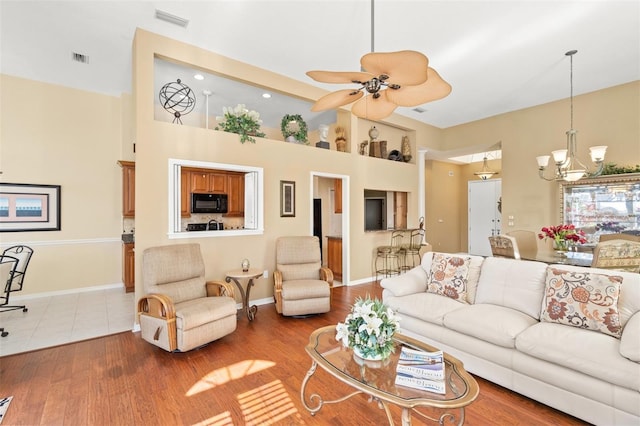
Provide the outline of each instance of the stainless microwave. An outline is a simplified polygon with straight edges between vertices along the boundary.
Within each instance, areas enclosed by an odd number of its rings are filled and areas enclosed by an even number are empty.
[[[196,193],[192,193],[191,204],[191,213],[227,213],[228,209],[228,199],[227,194]]]

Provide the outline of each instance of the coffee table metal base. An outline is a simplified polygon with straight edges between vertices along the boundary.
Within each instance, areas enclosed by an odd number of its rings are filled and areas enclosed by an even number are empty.
[[[311,366],[304,378],[301,387],[301,400],[303,405],[313,417],[326,404],[340,403],[356,395],[368,393],[360,390],[351,393],[343,397],[333,400],[324,400],[319,394],[315,393],[310,394],[308,398],[309,404],[305,394],[307,384],[315,372],[317,367],[317,362],[313,361]],[[412,412],[424,419],[442,425],[447,421],[451,424],[455,422],[456,417],[453,413],[446,412],[435,418],[427,415],[414,408],[410,408],[402,407],[401,425],[406,426],[412,425]],[[368,394],[370,398],[368,402],[377,401],[380,408],[384,409],[390,426],[394,426],[393,416],[388,403],[379,399],[374,395]],[[456,409],[459,411],[459,419],[457,424],[460,426],[464,424],[465,414],[464,407]]]

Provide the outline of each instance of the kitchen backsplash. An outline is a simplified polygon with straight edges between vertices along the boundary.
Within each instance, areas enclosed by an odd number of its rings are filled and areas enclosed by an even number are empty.
[[[215,220],[219,222],[223,223],[225,230],[232,229],[243,229],[244,223],[244,218],[240,217],[225,217],[221,214],[192,214],[191,217],[181,219],[181,230],[186,230],[187,224],[194,223],[207,223],[211,220]]]

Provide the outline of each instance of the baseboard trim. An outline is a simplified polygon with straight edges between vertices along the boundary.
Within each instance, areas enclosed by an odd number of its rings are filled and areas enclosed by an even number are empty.
[[[78,293],[116,289],[124,289],[124,283],[115,283],[111,284],[97,286],[77,288],[69,289],[38,293],[22,295],[11,296],[11,301],[16,301],[34,299],[40,298]]]

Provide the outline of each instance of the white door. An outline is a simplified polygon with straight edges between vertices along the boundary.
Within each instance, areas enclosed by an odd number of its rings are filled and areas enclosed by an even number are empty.
[[[501,196],[501,179],[491,179],[485,181],[481,180],[468,182],[468,253],[476,255],[487,256],[491,256],[492,253],[488,239],[489,236],[500,234],[501,229],[500,216],[498,209],[498,202]]]

